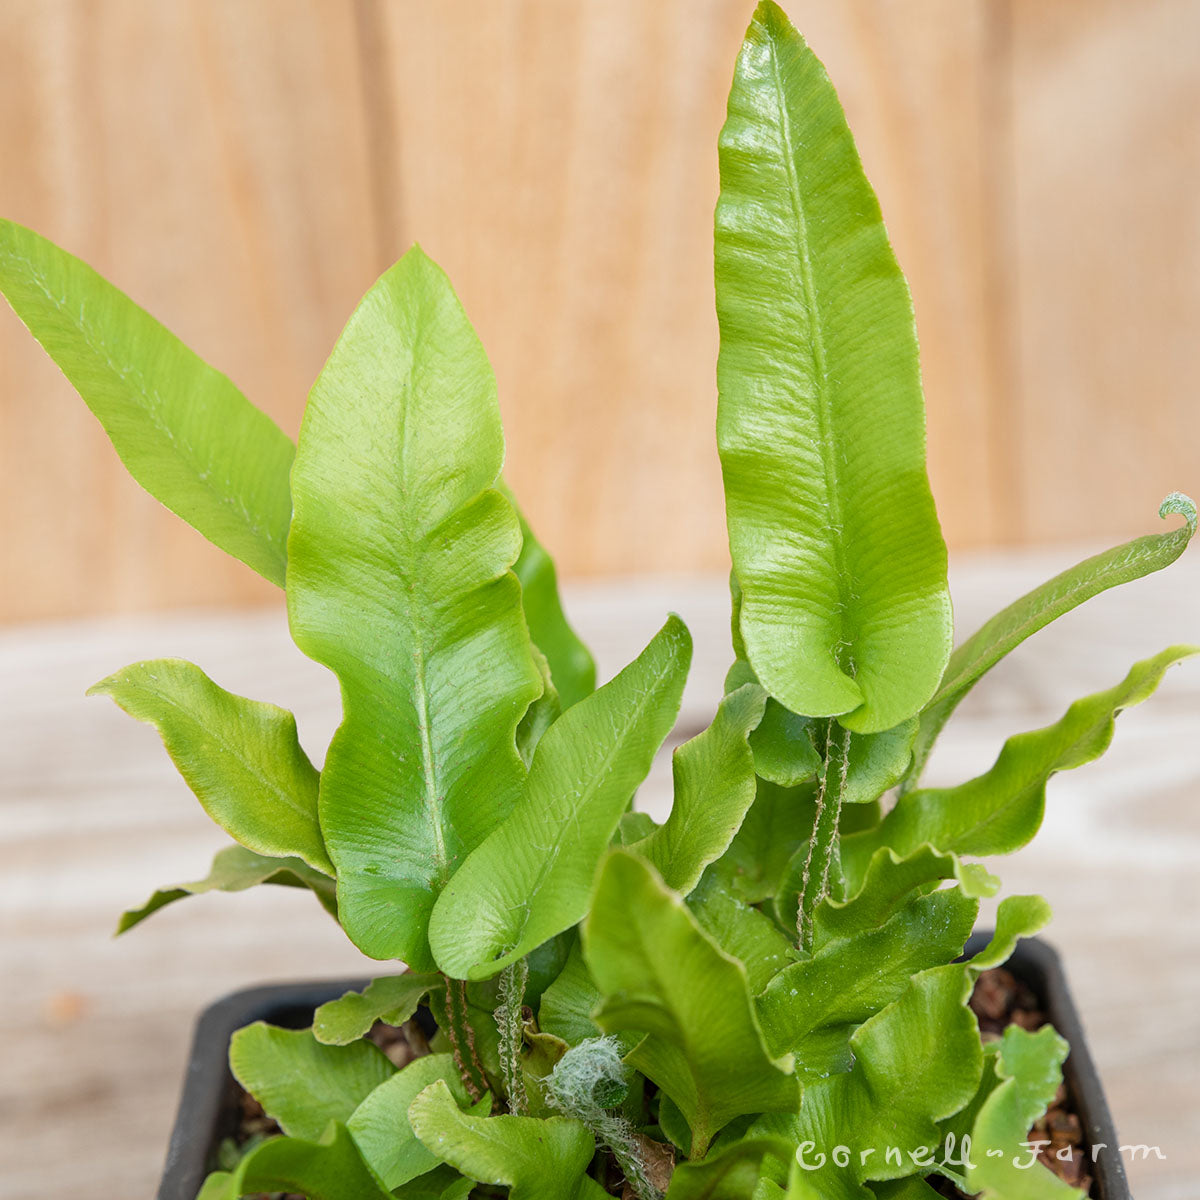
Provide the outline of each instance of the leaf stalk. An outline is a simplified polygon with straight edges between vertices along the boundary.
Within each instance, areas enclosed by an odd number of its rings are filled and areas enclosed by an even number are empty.
[[[831,866],[837,854],[838,832],[842,803],[847,781],[850,731],[842,727],[835,718],[830,718],[827,726],[826,747],[818,777],[817,808],[802,880],[797,918],[799,946],[805,953],[812,952],[813,915],[817,906],[829,893]]]

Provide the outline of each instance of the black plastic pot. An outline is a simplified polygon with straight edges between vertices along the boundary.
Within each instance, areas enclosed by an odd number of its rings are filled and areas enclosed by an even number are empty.
[[[237,992],[213,1004],[202,1014],[195,1031],[184,1086],[157,1200],[194,1200],[213,1161],[219,1142],[233,1132],[237,1121],[238,1088],[227,1066],[229,1039],[237,1029],[258,1020],[290,1028],[308,1027],[316,1007],[348,990],[365,987],[367,979],[344,979],[259,987]],[[1099,1154],[1093,1168],[1099,1200],[1131,1200],[1113,1123],[1057,953],[1043,941],[1032,939],[1021,942],[1007,966],[1036,993],[1050,1021],[1072,1048],[1064,1068],[1065,1080],[1090,1144],[1109,1147]],[[969,954],[983,947],[991,934],[974,934],[967,948]],[[431,1035],[435,1026],[427,1010],[421,1009],[416,1017]]]

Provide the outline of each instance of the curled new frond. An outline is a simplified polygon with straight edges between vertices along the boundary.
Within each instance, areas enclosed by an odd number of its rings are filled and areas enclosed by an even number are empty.
[[[1197,529],[1197,510],[1195,502],[1189,497],[1183,493],[1176,491],[1165,497],[1159,509],[1160,518],[1165,518],[1170,515],[1182,515],[1186,520],[1190,537],[1194,535]]]
[[[627,1093],[626,1072],[617,1037],[608,1036],[587,1039],[568,1051],[556,1065],[546,1084],[546,1098],[553,1107],[584,1124],[613,1154],[639,1200],[660,1200],[663,1192],[650,1180],[649,1167],[641,1141],[630,1122],[612,1109],[623,1101]]]

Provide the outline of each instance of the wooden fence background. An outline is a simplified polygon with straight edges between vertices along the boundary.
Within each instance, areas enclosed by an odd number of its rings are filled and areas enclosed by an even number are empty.
[[[414,238],[448,269],[495,362],[508,432],[510,480],[568,575],[720,568],[726,556],[713,428],[716,333],[711,294],[711,220],[723,103],[749,0],[0,0],[0,212],[41,231],[96,265],[222,370],[294,434],[307,389],[359,295]],[[790,0],[788,7],[837,82],[914,293],[927,382],[931,473],[953,547],[1096,538],[1150,529],[1162,494],[1199,487],[1200,411],[1200,3],[1195,0]],[[0,312],[0,620],[198,604],[261,602],[271,590],[185,528],[130,483],[96,424],[7,310]]]

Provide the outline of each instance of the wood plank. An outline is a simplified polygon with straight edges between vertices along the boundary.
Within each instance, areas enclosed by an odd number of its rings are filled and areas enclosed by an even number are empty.
[[[714,442],[716,329],[711,284],[711,216],[717,188],[716,143],[732,68],[749,10],[741,0],[685,2],[510,0],[469,9],[408,1],[381,8],[397,154],[392,166],[402,244],[417,239],[447,268],[488,348],[499,379],[509,442],[508,475],[568,574],[699,569],[725,562],[722,498]],[[989,540],[997,498],[987,441],[989,392],[984,320],[985,260],[980,224],[983,21],[978,7],[945,0],[880,4],[862,1],[846,5],[799,3],[791,9],[838,82],[914,290],[925,347],[932,467],[951,539],[960,544]]]
[[[1059,0],[1054,4],[1015,0],[1013,10],[1017,244],[1015,314],[1018,329],[1019,387],[1011,419],[1021,424],[1024,450],[1018,498],[1030,536],[1041,539],[1152,529],[1156,505],[1170,489],[1199,489],[1200,408],[1195,395],[1200,371],[1200,226],[1195,217],[1195,197],[1200,188],[1200,77],[1195,68],[1195,48],[1200,42],[1200,7],[1185,0]]]
[[[44,233],[95,265],[234,380],[294,434],[308,387],[349,312],[378,269],[377,243],[370,200],[356,22],[351,6],[319,2],[208,0],[163,5],[144,0],[113,0],[101,6],[76,0],[16,0],[0,7],[0,38],[6,67],[0,73],[0,212]],[[180,524],[129,481],[97,424],[5,306],[0,318],[0,506],[6,534],[0,541],[0,619],[263,599],[273,590]]]

